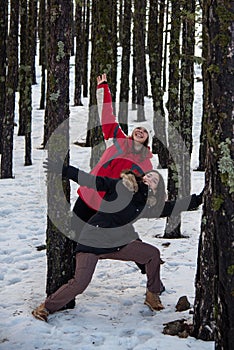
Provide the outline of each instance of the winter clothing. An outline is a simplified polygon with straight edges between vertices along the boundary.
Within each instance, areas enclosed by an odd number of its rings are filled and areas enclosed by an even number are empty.
[[[46,303],[41,303],[43,304],[40,304],[37,308],[32,311],[33,316],[38,319],[42,321],[43,321],[47,322],[49,313],[50,312],[46,309],[45,304]]]
[[[147,290],[146,292],[146,296],[144,304],[145,304],[153,311],[159,311],[163,309],[164,309],[164,307],[161,302],[159,295],[159,293],[154,293]]]
[[[152,154],[148,147],[144,147],[144,157],[142,152],[136,153],[133,146],[133,140],[124,133],[119,125],[116,121],[116,117],[113,115],[112,100],[108,84],[103,83],[97,86],[97,97],[99,114],[101,119],[102,128],[105,140],[113,138],[113,145],[112,145],[106,149],[97,165],[91,170],[91,174],[101,176],[105,176],[113,178],[119,178],[122,170],[129,169],[140,175],[147,171],[152,169],[151,158],[152,158]],[[89,206],[93,209],[98,210],[105,192],[100,190],[98,194],[95,189],[93,189],[82,186],[78,189],[78,193],[81,199]],[[75,213],[79,216],[78,212]]]
[[[124,183],[123,179],[114,179],[92,175],[70,166],[63,169],[63,175],[74,180],[82,186],[86,186],[91,188],[95,188],[106,193],[102,202],[100,209],[85,225],[78,240],[76,259],[76,269],[74,278],[69,281],[46,299],[45,302],[33,311],[33,315],[38,319],[46,321],[48,314],[59,310],[87,288],[92,278],[97,263],[99,259],[112,259],[124,261],[133,261],[138,264],[145,266],[147,277],[147,289],[145,303],[153,310],[161,311],[164,307],[161,302],[159,296],[161,287],[160,274],[160,253],[157,248],[141,241],[134,229],[132,223],[142,217],[159,217],[162,206],[164,214],[172,212],[176,205],[171,203],[164,205],[164,198],[157,198],[157,204],[152,207],[147,206],[148,186],[142,182],[140,178],[136,177],[138,191],[133,193],[130,185],[130,191],[128,181]],[[197,207],[196,195],[192,195],[192,201]],[[183,199],[178,207],[185,209]],[[187,205],[189,208],[189,200],[187,200]]]
[[[81,232],[76,234],[76,241],[79,243],[76,251],[82,251],[95,253],[97,248],[97,255],[104,251],[99,249],[117,249],[130,242],[139,238],[132,224],[137,220],[141,218],[156,218],[169,216],[173,213],[177,215],[184,210],[190,210],[196,208],[202,203],[198,201],[198,196],[194,195],[186,197],[177,201],[165,202],[164,198],[157,198],[157,204],[151,208],[147,203],[148,193],[148,186],[141,181],[141,178],[136,177],[138,187],[138,191],[134,193],[128,190],[125,186],[122,179],[114,179],[105,177],[95,176],[78,169],[70,166],[66,176],[77,182],[82,186],[86,186],[91,188],[95,188],[99,191],[105,191],[106,193],[101,204],[100,211],[93,215],[89,221],[84,226]]]
[[[74,278],[60,288],[53,294],[46,299],[45,304],[46,309],[51,313],[60,310],[62,306],[63,306],[71,300],[75,298],[77,294],[82,294],[89,284],[92,278],[97,263],[99,259],[107,259],[125,261],[134,261],[146,265],[147,277],[147,288],[154,293],[158,293],[160,290],[160,253],[158,249],[153,246],[138,240],[137,240],[130,243],[118,251],[106,254],[100,255],[89,253],[81,253],[76,254],[76,269]]]

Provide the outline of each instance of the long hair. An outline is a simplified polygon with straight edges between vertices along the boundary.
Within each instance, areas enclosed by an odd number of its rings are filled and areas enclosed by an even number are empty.
[[[161,213],[163,208],[164,208],[166,197],[165,183],[163,178],[161,174],[156,170],[149,170],[151,171],[147,171],[145,174],[149,173],[153,173],[151,172],[158,174],[159,178],[159,180],[156,191],[154,194],[153,191],[149,191],[148,198],[148,202],[155,212],[156,213],[160,214]]]

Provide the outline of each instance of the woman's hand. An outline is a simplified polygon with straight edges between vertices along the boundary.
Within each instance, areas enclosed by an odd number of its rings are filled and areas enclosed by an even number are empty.
[[[107,82],[107,78],[105,73],[103,74],[98,76],[97,79],[97,84],[99,85],[105,82],[106,84]]]

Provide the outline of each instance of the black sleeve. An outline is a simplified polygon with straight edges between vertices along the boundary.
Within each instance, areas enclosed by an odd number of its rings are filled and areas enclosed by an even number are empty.
[[[103,191],[114,190],[116,186],[117,183],[121,181],[120,179],[115,179],[104,177],[92,175],[72,166],[68,166],[63,168],[63,176],[67,178],[72,180],[77,183],[81,186],[85,186],[91,188],[92,188],[98,191]]]
[[[174,216],[178,215],[182,212],[184,211],[188,211],[197,209],[200,204],[202,203],[202,199],[199,195],[193,194],[193,195],[182,198],[175,201],[166,201],[160,217],[167,217],[171,215],[173,213]]]

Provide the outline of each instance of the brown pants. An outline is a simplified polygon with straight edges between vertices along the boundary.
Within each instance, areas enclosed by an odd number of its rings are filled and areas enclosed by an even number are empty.
[[[160,293],[160,252],[156,247],[138,240],[137,240],[130,243],[118,251],[111,253],[99,255],[88,253],[77,253],[76,258],[76,269],[74,278],[68,281],[69,282],[58,289],[58,290],[47,298],[45,302],[45,306],[51,314],[52,313],[60,309],[79,294],[82,294],[89,284],[92,278],[97,263],[99,259],[108,259],[126,261],[133,261],[141,264],[145,264],[146,268],[147,282],[147,287],[149,291],[156,293]]]

